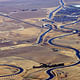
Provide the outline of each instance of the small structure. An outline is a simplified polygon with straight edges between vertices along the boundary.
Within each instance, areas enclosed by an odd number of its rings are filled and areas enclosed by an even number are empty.
[[[48,68],[57,67],[64,66],[64,63],[57,64],[51,65],[53,64],[47,64],[41,63],[41,65],[39,66],[33,66],[33,68]]]

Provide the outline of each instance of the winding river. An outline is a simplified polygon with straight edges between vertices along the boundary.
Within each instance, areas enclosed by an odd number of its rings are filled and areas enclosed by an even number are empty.
[[[23,72],[25,70],[23,68],[15,66],[16,65],[12,65],[4,64],[0,64],[0,66],[4,66],[14,68],[18,70],[19,71],[17,71],[14,73],[7,75],[0,75],[0,77],[5,77],[17,75]]]
[[[65,27],[66,26],[67,26],[79,23],[80,21],[80,20],[76,20],[78,21],[72,22],[72,23],[60,26],[61,29],[63,29],[71,30],[71,32],[69,31],[63,31],[65,30],[61,31],[63,32],[69,33],[62,36],[58,36],[50,39],[48,41],[49,44],[54,46],[66,48],[70,49],[74,51],[75,51],[75,53],[78,59],[78,62],[75,63],[70,65],[57,67],[53,68],[50,69],[45,72],[50,76],[45,80],[50,80],[54,78],[55,74],[52,74],[51,71],[55,70],[55,69],[69,67],[74,66],[80,64],[80,54],[78,53],[80,53],[78,49],[68,46],[61,45],[54,43],[53,44],[53,40],[56,40],[58,38],[62,38],[63,37],[72,35],[77,34],[80,32],[79,30]],[[52,25],[49,24],[45,25],[45,26],[49,28],[49,29],[40,36],[38,43],[39,45],[41,43],[43,38],[45,34],[52,30],[53,29],[54,30],[58,31],[56,30],[59,28],[54,27],[54,29],[52,27]],[[54,10],[49,14],[49,19],[51,19],[54,12],[58,12],[56,11],[60,9],[60,8],[64,7],[64,3],[63,0],[59,0],[60,4],[60,6]],[[58,30],[59,31],[60,31],[62,30]]]
[[[70,65],[63,66],[52,68],[46,71],[46,73],[50,76],[45,80],[50,80],[54,78],[55,74],[52,74],[51,71],[55,70],[55,69],[69,67],[74,66],[80,64],[80,57],[79,53],[80,53],[78,49],[68,46],[61,45],[53,43],[53,40],[56,40],[58,38],[62,38],[63,37],[72,35],[77,34],[80,32],[79,30],[70,28],[66,28],[65,26],[67,26],[79,23],[80,21],[80,20],[76,20],[78,21],[72,22],[72,23],[60,26],[61,29],[63,29],[62,32],[64,32],[69,33],[62,36],[58,36],[50,39],[48,41],[49,44],[54,46],[66,48],[70,49],[74,51],[75,51],[75,53],[78,59],[78,62],[75,63]],[[60,31],[60,32],[62,31],[57,29],[59,28],[56,26],[54,26],[54,29],[51,24],[52,24],[52,23],[50,24],[46,24],[45,27],[48,27],[48,30],[44,32],[44,33],[39,36],[39,40],[38,40],[37,44],[39,44],[43,41],[43,37],[52,30]],[[20,74],[22,71],[23,73],[23,69],[19,67],[11,65],[3,64],[2,63],[3,66],[7,66],[19,69],[19,72],[15,73],[16,74],[6,75],[0,76],[0,77],[4,77],[9,76]],[[60,5],[57,7],[59,8],[57,8],[50,13],[49,15],[49,19],[51,19],[54,12],[56,12],[61,8],[63,8],[65,4],[64,4],[63,0],[59,0]],[[22,22],[25,22],[23,23],[27,24],[34,26],[39,27],[41,26],[37,26],[37,25],[22,21],[23,20],[16,19],[9,16],[8,16],[1,14],[0,15],[1,16],[2,16],[12,19]],[[64,29],[70,30],[72,31],[64,31]],[[55,23],[53,23],[53,24],[54,24]],[[1,66],[2,65],[0,65],[0,66]]]

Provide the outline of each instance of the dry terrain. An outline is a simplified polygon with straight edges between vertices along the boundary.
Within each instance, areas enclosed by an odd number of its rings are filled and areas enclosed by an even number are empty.
[[[53,0],[54,3],[54,4],[53,8],[51,2],[50,2],[48,6],[48,0],[46,1],[46,6],[43,5],[45,2],[41,6],[41,2],[32,5],[32,7],[29,6],[29,10],[26,8],[25,7],[25,0],[23,1],[24,3],[14,2],[15,0],[12,2],[16,3],[14,7],[7,2],[8,0],[0,0],[0,2],[2,2],[3,4],[0,8],[0,14],[7,14],[13,18],[17,18],[18,20],[8,18],[0,15],[0,64],[4,64],[13,65],[23,68],[24,70],[23,72],[17,75],[1,77],[2,76],[7,75],[14,74],[19,71],[15,68],[8,66],[0,66],[0,80],[44,80],[49,77],[47,73],[46,75],[46,71],[50,68],[35,68],[34,70],[33,66],[38,66],[42,65],[39,63],[52,64],[56,64],[63,63],[66,65],[72,64],[76,62],[78,60],[74,51],[65,48],[57,47],[53,46],[48,43],[48,40],[54,37],[66,34],[67,33],[59,32],[52,30],[47,34],[45,35],[41,44],[37,45],[36,43],[38,40],[41,34],[43,34],[49,28],[44,28],[42,29],[41,27],[44,22],[41,21],[41,19],[48,18],[48,14],[54,9],[55,9],[58,4],[56,1],[57,0]],[[80,80],[80,65],[76,65],[76,66],[65,68],[57,69],[52,72],[52,73],[56,73],[56,76],[51,80]],[[73,35],[62,38],[57,39],[53,41],[54,43],[73,47],[78,49],[79,51],[80,49],[80,38],[79,34],[74,34],[76,35]],[[73,25],[68,27],[80,30],[80,23]],[[55,23],[59,26],[58,27],[63,24],[61,23]],[[75,0],[70,0],[72,4],[73,4]],[[65,2],[69,3],[69,0],[65,0]],[[27,8],[30,3],[31,6],[30,1],[28,4],[27,2]],[[39,7],[37,8],[34,6],[38,6],[39,3]],[[24,5],[23,7],[18,7],[22,5]],[[5,1],[8,3],[3,3]],[[27,9],[27,11],[24,10]],[[40,0],[42,1],[44,0]],[[4,4],[4,8],[3,6]],[[11,1],[10,2],[11,4]],[[8,4],[10,5],[7,5]],[[38,10],[35,10],[36,9]],[[21,21],[18,21],[19,20]],[[54,26],[53,27],[54,29]]]

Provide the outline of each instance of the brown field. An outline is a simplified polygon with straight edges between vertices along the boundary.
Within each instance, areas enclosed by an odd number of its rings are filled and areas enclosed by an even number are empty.
[[[23,68],[24,70],[23,72],[17,75],[2,77],[0,77],[0,80],[44,80],[49,77],[46,73],[47,70],[51,68],[38,68],[34,69],[33,66],[38,66],[42,65],[39,63],[52,64],[52,65],[55,64],[64,63],[64,65],[69,65],[74,63],[78,61],[78,59],[76,56],[75,52],[72,50],[60,47],[56,47],[49,44],[48,41],[50,39],[54,37],[59,36],[66,34],[66,33],[54,31],[54,30],[51,31],[43,37],[43,40],[41,44],[37,45],[36,43],[38,40],[40,35],[49,29],[47,28],[42,29],[41,27],[44,22],[41,21],[41,19],[48,18],[48,14],[54,9],[56,8],[58,4],[56,0],[49,0],[51,1],[46,0],[46,2],[42,0],[39,1],[35,0],[27,0],[27,2],[26,4],[26,0],[20,0],[20,4],[17,0],[17,3],[16,0],[0,0],[0,15],[2,11],[3,13],[5,13],[14,18],[16,18],[24,21],[29,23],[26,24],[23,22],[12,19],[6,17],[0,16],[0,64],[3,64],[14,65]],[[76,65],[76,66],[64,68],[55,69],[52,73],[55,73],[56,76],[51,80],[80,80],[80,65]],[[57,39],[53,41],[54,43],[72,47],[77,49],[80,50],[80,36],[77,35],[79,34],[74,34],[76,35],[73,35],[62,38]],[[16,73],[18,71],[17,69],[4,66],[2,66],[0,65],[0,76],[4,76],[3,75]],[[66,26],[68,27],[80,30],[80,23],[70,26]],[[66,3],[70,3],[74,4],[74,2],[75,0],[65,0]],[[63,24],[61,23],[56,23],[58,26],[59,29],[59,26]],[[37,9],[37,11],[32,11],[33,9]],[[25,11],[23,10],[28,9],[30,10]],[[77,1],[79,0],[76,0]],[[53,27],[54,29],[54,26]]]

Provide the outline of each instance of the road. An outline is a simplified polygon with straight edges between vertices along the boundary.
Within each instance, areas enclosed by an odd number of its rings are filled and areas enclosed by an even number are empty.
[[[1,16],[12,19],[16,21],[18,21],[23,23],[28,24],[32,26],[39,27],[39,28],[42,27],[28,22],[26,22],[24,21],[16,18],[10,17],[12,16],[5,15],[0,13],[0,17]]]
[[[62,36],[58,36],[50,39],[48,41],[49,44],[54,46],[66,48],[70,49],[74,51],[75,51],[75,53],[78,59],[78,62],[77,62],[73,64],[60,67],[58,67],[52,68],[46,71],[46,74],[50,75],[48,76],[50,77],[45,80],[50,80],[54,78],[55,74],[52,74],[51,72],[56,69],[61,68],[69,67],[74,66],[80,64],[80,57],[79,52],[80,54],[79,50],[78,50],[75,48],[68,46],[61,45],[53,43],[53,40],[56,40],[58,38],[62,38],[63,37],[72,35],[77,34],[80,32],[79,30],[70,28],[68,28],[64,27],[67,26],[79,23],[80,21],[80,20],[73,22],[69,24],[67,24],[60,26],[60,28],[64,30],[60,30],[59,30],[57,26],[54,26],[54,29],[51,24],[53,23],[44,25],[49,28],[49,29],[39,36],[39,40],[38,40],[37,44],[39,44],[43,41],[43,37],[52,30],[60,32],[64,32],[69,33]],[[59,7],[54,10],[49,14],[49,19],[51,19],[54,12],[58,12],[56,11],[59,10],[61,8],[65,6],[65,5],[63,1],[64,0],[59,0],[60,4],[61,5],[57,6]],[[0,15],[1,16],[3,16],[8,18],[13,19],[17,21],[23,22],[23,23],[38,27],[40,27],[40,26],[26,22],[23,21],[12,17],[1,14]],[[9,75],[0,76],[0,77],[9,76],[16,75],[24,71],[23,70],[22,68],[10,65],[3,65],[6,66],[17,68],[20,70],[18,73]],[[67,29],[67,31],[63,31],[65,30],[63,29]],[[53,24],[55,24],[54,22]],[[69,31],[68,32],[68,30],[69,30]],[[71,30],[71,31],[70,32],[70,30]]]

